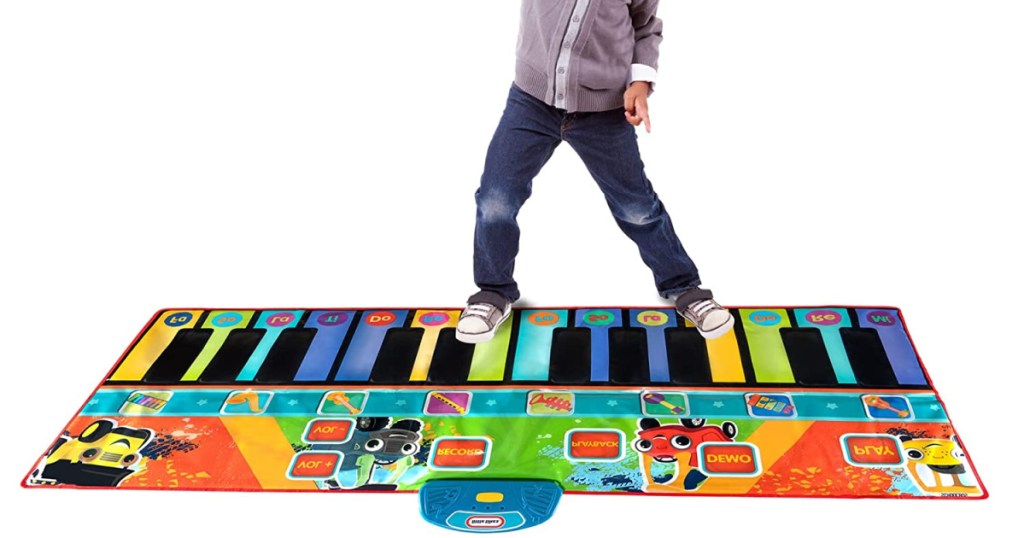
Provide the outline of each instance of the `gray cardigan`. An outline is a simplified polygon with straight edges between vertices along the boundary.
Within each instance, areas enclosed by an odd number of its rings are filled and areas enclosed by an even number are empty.
[[[555,107],[555,81],[559,54],[566,43],[570,47],[567,67],[564,63],[565,91],[559,107],[571,112],[609,110],[623,106],[622,95],[630,78],[632,64],[644,64],[656,70],[662,33],[662,22],[656,15],[659,0],[591,0],[580,21],[571,20],[578,0],[522,0],[515,81],[522,90]]]

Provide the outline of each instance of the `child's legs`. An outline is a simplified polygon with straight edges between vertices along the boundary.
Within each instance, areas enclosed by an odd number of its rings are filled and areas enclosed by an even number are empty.
[[[684,249],[674,230],[670,217],[645,174],[638,146],[635,128],[627,122],[622,109],[605,112],[573,115],[567,126],[565,139],[580,156],[602,191],[620,229],[638,246],[642,260],[652,271],[659,294],[665,298],[700,285],[698,271],[694,263]]]
[[[519,290],[513,277],[514,263],[519,247],[519,229],[516,218],[520,209],[530,195],[533,179],[549,159],[560,142],[560,116],[556,110],[513,86],[510,91],[505,110],[489,146],[480,186],[475,194],[477,207],[474,243],[474,276],[477,286],[482,290],[498,292],[512,301],[519,300]]]

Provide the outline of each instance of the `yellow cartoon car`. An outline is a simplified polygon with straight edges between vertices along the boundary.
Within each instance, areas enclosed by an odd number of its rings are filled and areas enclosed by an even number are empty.
[[[119,426],[112,420],[100,419],[87,426],[77,437],[71,438],[63,436],[56,441],[47,454],[41,468],[34,473],[32,478],[39,483],[114,487],[134,472],[133,466],[141,460],[140,452],[154,434],[151,430]]]

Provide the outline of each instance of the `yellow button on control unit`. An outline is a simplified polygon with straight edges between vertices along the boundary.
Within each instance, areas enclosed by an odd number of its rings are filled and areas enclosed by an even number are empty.
[[[503,501],[504,496],[501,492],[483,492],[477,494],[476,499],[477,502],[488,503],[494,503]]]

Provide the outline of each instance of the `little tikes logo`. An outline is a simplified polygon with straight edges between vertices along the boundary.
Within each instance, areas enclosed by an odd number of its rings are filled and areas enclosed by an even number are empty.
[[[471,516],[466,521],[466,527],[473,529],[498,529],[504,527],[506,521],[504,517],[495,515],[489,515],[485,516]]]
[[[840,314],[834,311],[828,310],[814,310],[806,314],[805,319],[809,322],[815,325],[829,326],[837,324],[841,322],[842,318]]]
[[[755,324],[763,326],[773,326],[779,324],[781,320],[780,316],[777,313],[765,310],[759,310],[749,314],[749,319]]]

